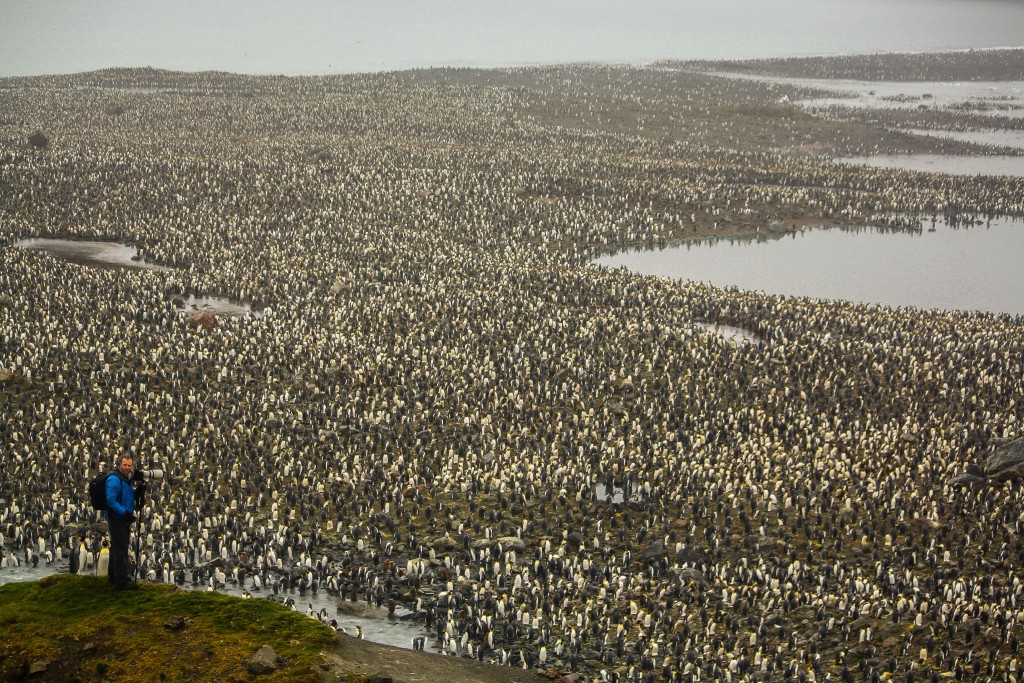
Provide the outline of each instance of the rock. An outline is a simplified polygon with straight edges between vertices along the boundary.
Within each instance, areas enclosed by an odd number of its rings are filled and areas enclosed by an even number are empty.
[[[191,325],[207,329],[218,326],[216,318],[213,314],[208,311],[198,311],[188,316],[188,321]]]
[[[445,536],[438,537],[432,541],[431,545],[436,551],[447,552],[456,550],[460,547],[456,540],[449,535],[443,535]]]
[[[105,114],[110,116],[114,116],[121,115],[125,113],[125,109],[122,105],[118,104],[109,104],[104,110]]]
[[[1018,439],[999,446],[987,460],[985,466],[985,472],[990,479],[999,482],[1018,479],[1024,477],[1024,439]]]
[[[676,554],[676,561],[683,564],[687,564],[694,566],[707,562],[708,559],[706,553],[699,549],[687,546],[679,549]]]
[[[576,549],[578,549],[585,544],[585,540],[582,534],[576,531],[569,533],[566,539],[568,543]]]
[[[953,486],[980,488],[988,485],[988,481],[985,477],[981,477],[970,473],[961,473],[948,480],[948,483]]]
[[[16,375],[12,371],[0,368],[0,384],[4,383],[8,383],[14,381]]]
[[[646,563],[652,562],[657,560],[664,556],[666,551],[663,541],[657,540],[647,545],[639,554],[639,560]]]
[[[704,583],[704,578],[702,572],[693,568],[687,568],[679,571],[678,576],[681,581],[691,581],[699,583]]]
[[[270,673],[277,670],[278,658],[274,650],[268,645],[264,645],[251,657],[245,661],[245,665],[248,672],[255,675]]]
[[[497,542],[501,544],[502,548],[506,551],[510,549],[519,552],[525,551],[526,547],[525,543],[521,538],[514,536],[505,536],[497,539]]]
[[[49,660],[37,660],[39,661],[32,662],[29,667],[29,675],[33,675],[47,671],[47,668],[49,664]]]
[[[583,679],[580,673],[573,672],[568,674],[563,675],[559,680],[559,683],[580,683]]]
[[[41,149],[47,147],[49,143],[48,139],[41,131],[37,131],[28,138],[28,142],[35,147]]]
[[[176,615],[167,620],[164,624],[164,628],[170,631],[175,631],[182,630],[186,625],[186,620],[184,616]]]
[[[390,676],[382,674],[376,674],[366,679],[364,683],[393,683],[393,678]]]
[[[316,161],[325,162],[329,162],[334,160],[334,156],[330,150],[326,148],[316,148],[309,151],[309,156]]]
[[[915,517],[910,522],[910,526],[915,529],[924,531],[928,531],[938,527],[939,525],[937,521],[924,517]],[[900,554],[904,557],[913,555],[914,549],[909,547],[905,548],[900,548]]]

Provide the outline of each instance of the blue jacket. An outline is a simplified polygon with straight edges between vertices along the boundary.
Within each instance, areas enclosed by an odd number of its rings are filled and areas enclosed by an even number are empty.
[[[115,471],[107,478],[105,488],[106,499],[108,504],[108,515],[112,514],[115,518],[123,519],[134,512],[134,489],[130,481],[121,472]]]

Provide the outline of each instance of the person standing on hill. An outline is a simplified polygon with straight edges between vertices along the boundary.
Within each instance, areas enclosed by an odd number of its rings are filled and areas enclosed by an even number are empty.
[[[129,578],[130,525],[136,520],[135,512],[136,491],[132,483],[133,457],[125,455],[120,458],[118,469],[107,478],[105,491],[108,508],[107,514],[110,537],[108,580],[118,590],[138,590],[138,584]]]

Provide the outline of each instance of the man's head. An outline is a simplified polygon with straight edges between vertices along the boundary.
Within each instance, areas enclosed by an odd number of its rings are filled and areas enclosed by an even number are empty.
[[[125,455],[120,458],[119,465],[119,470],[124,476],[129,477],[131,476],[133,467],[133,457]]]

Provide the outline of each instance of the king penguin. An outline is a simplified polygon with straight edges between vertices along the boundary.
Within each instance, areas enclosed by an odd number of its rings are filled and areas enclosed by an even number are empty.
[[[108,576],[109,556],[109,548],[105,543],[100,551],[97,563],[97,576],[104,577]]]

